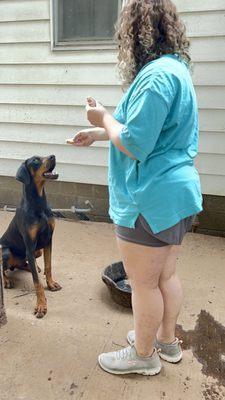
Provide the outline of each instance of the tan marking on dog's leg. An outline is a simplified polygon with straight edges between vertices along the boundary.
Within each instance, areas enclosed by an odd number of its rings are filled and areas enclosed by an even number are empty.
[[[41,283],[39,281],[38,283],[34,283],[35,288],[37,297],[37,304],[35,308],[34,314],[35,314],[37,318],[43,318],[44,316],[47,312],[47,301],[45,296],[44,289]]]
[[[44,248],[44,262],[45,268],[44,273],[46,277],[46,280],[48,288],[52,291],[57,291],[61,289],[61,286],[56,282],[52,279],[52,271],[51,258],[52,254],[51,247],[51,243],[49,246]]]
[[[2,260],[3,264],[3,280],[4,288],[6,289],[10,289],[14,287],[14,285],[13,280],[9,278],[8,273],[8,269],[15,266],[16,262],[18,263],[18,262],[14,257],[10,250],[8,248],[8,253],[7,260]]]
[[[3,280],[4,288],[7,289],[12,289],[14,286],[13,281],[9,278],[8,273],[8,271],[4,270],[3,271]]]

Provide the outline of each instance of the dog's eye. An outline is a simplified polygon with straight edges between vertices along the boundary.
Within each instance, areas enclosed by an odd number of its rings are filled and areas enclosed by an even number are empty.
[[[40,164],[40,160],[38,159],[34,159],[32,162],[32,166],[34,170],[37,170],[39,168]]]

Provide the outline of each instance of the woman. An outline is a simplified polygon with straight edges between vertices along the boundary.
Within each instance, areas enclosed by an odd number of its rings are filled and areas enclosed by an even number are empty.
[[[132,301],[134,321],[134,331],[129,332],[127,338],[130,346],[116,352],[100,354],[99,359],[100,366],[106,371],[115,374],[137,373],[147,375],[159,374],[161,367],[160,358],[173,363],[181,361],[182,353],[179,340],[175,336],[175,328],[182,301],[182,288],[176,272],[176,261],[181,243],[186,232],[190,229],[194,215],[202,210],[202,200],[198,173],[194,167],[193,160],[197,153],[198,139],[198,118],[196,98],[189,71],[190,57],[188,52],[189,46],[184,27],[180,20],[175,7],[170,0],[128,0],[123,7],[118,25],[117,36],[119,47],[119,67],[122,77],[130,86],[112,117],[99,102],[89,98],[87,106],[87,118],[94,127],[80,132],[68,142],[76,146],[88,146],[98,140],[110,140],[109,182],[110,202],[110,215],[115,224],[115,229],[118,245],[124,265],[132,287]]]

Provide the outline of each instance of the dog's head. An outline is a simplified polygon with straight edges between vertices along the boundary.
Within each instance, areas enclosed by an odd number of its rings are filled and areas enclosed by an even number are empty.
[[[25,185],[29,185],[33,181],[38,187],[43,186],[46,180],[55,180],[58,178],[58,174],[53,171],[56,165],[56,159],[54,155],[50,155],[49,157],[44,157],[34,156],[28,159],[22,164],[18,170],[16,175],[16,179],[21,182]]]

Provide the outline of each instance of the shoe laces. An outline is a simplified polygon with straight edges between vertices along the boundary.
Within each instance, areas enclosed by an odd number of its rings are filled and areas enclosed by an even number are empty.
[[[121,361],[122,360],[131,360],[132,358],[132,349],[135,349],[135,346],[130,346],[117,351],[116,354],[116,356],[117,360]],[[158,353],[162,350],[154,348],[154,350],[151,356],[155,353],[155,350]]]
[[[128,347],[121,349],[116,352],[116,356],[117,360],[121,361],[122,360],[131,359],[132,355],[131,356],[131,351],[132,347]]]

